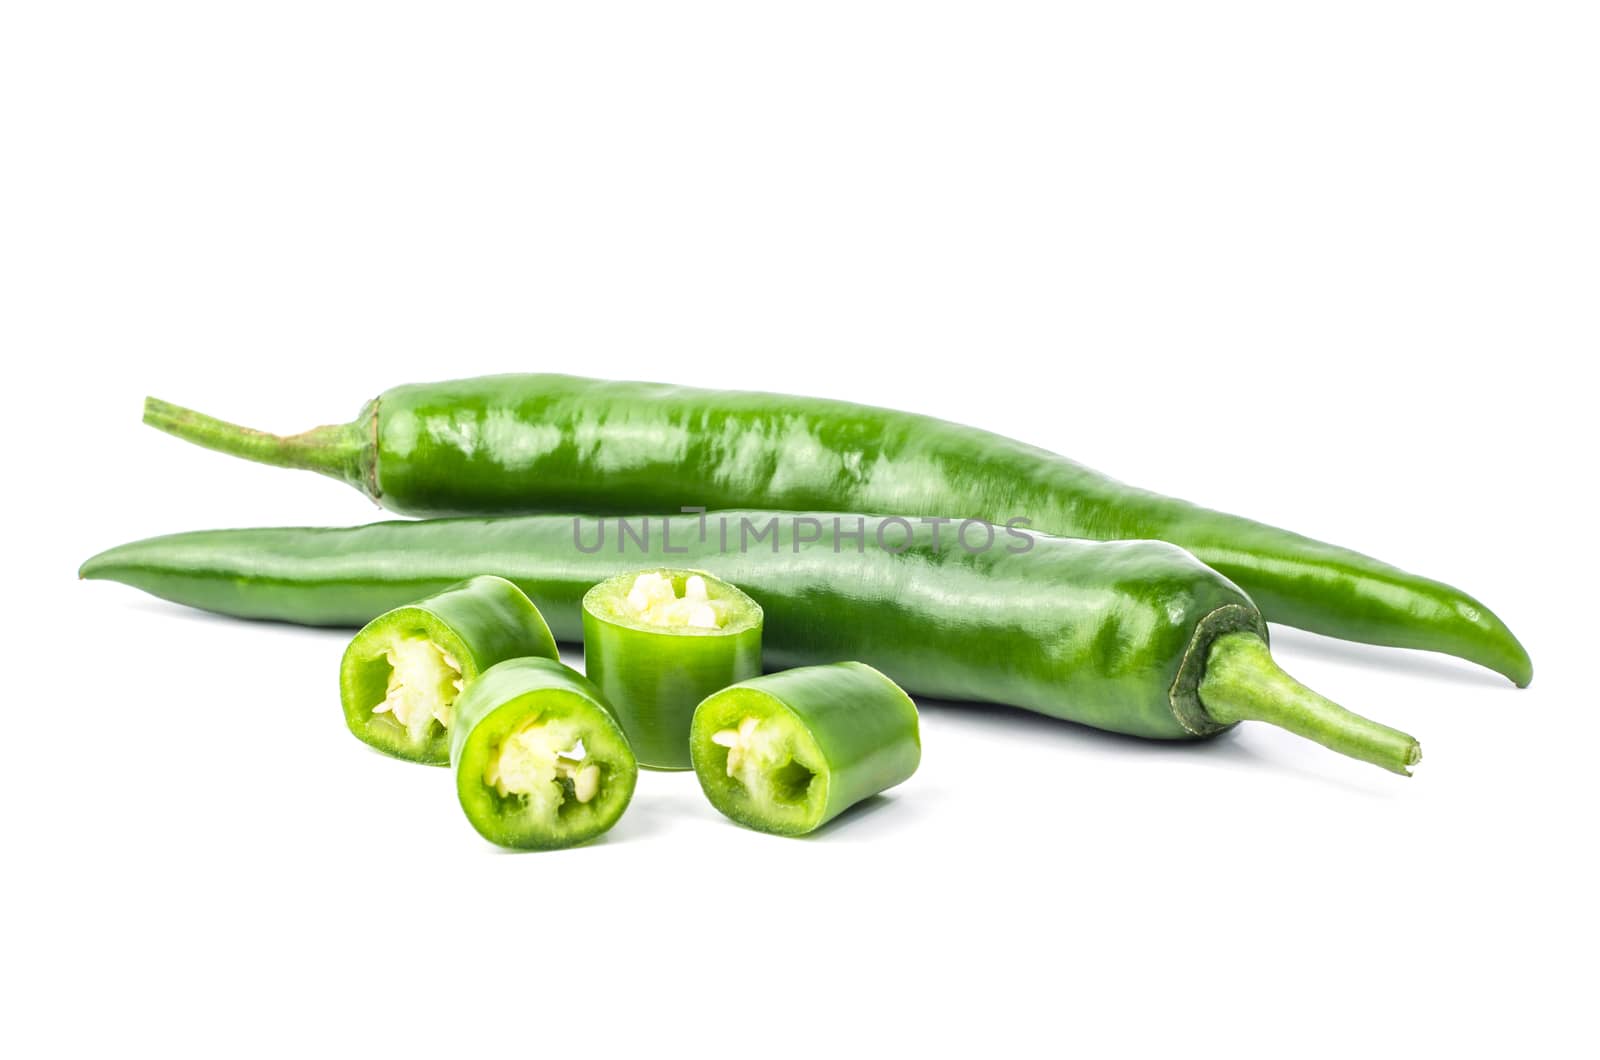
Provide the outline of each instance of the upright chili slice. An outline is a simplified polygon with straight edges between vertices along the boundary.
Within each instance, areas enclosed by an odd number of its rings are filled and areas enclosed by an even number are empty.
[[[596,585],[583,597],[583,631],[586,675],[600,688],[612,706],[642,765],[662,769],[690,769],[689,728],[696,705],[710,693],[761,673],[762,612],[758,604],[734,586],[704,572],[661,568],[620,574]]]
[[[478,576],[411,604],[388,611],[366,625],[352,640],[341,661],[340,692],[347,725],[358,739],[389,755],[426,764],[449,764],[449,734],[458,698],[465,684],[501,660],[530,656],[558,659],[556,643],[540,611],[516,585],[496,575]]]
[[[694,768],[704,792],[717,810],[747,827],[783,835],[810,833],[851,806],[910,778],[921,760],[917,710],[909,697],[889,678],[860,662],[844,662],[789,670],[744,681],[708,697],[694,712],[691,740]]]
[[[1183,546],[1246,590],[1270,620],[1349,640],[1446,652],[1497,670],[1520,686],[1531,681],[1532,663],[1516,637],[1487,606],[1452,586],[1407,572],[1351,550],[1122,484],[1059,455],[989,432],[910,413],[813,398],[544,375],[511,375],[395,387],[368,404],[355,422],[282,437],[242,428],[153,399],[146,404],[145,422],[195,443],[265,463],[316,470],[352,484],[391,510],[420,515],[546,512],[678,512],[682,506],[889,513],[951,520],[980,519],[999,524],[1022,518],[1032,528],[1066,537],[1108,540],[1161,539]],[[1248,429],[1206,424],[1206,453]]]
[[[457,720],[451,731],[450,751],[459,801],[469,821],[482,836],[500,846],[525,849],[552,849],[580,844],[610,829],[626,809],[636,785],[637,764],[626,739],[596,687],[575,671],[547,658],[521,658],[494,665],[470,685],[457,703]]]

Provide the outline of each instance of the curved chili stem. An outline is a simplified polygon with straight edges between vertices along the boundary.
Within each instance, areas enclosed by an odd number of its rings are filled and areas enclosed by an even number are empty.
[[[277,467],[312,470],[359,486],[363,485],[364,440],[358,424],[321,426],[296,435],[280,436],[233,424],[151,397],[146,397],[143,418],[144,423],[189,442],[221,452]]]
[[[1280,668],[1273,659],[1264,640],[1252,633],[1226,633],[1213,642],[1197,693],[1205,709],[1217,721],[1225,724],[1245,720],[1265,721],[1305,737],[1341,753],[1402,775],[1411,776],[1409,768],[1421,760],[1420,744],[1411,736],[1353,713],[1310,690]]]

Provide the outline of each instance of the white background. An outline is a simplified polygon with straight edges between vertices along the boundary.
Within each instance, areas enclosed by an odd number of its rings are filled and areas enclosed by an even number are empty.
[[[918,1051],[1305,1055],[1571,1054],[1594,1047],[1596,726],[1593,383],[1600,239],[1597,30],[1588,4],[880,4],[337,4],[8,4],[0,23],[0,346],[5,358],[10,756],[4,768],[4,1030],[17,1057],[156,1046],[167,1056],[341,1050],[357,1055],[900,1055]],[[216,620],[73,574],[92,551],[148,534],[223,525],[363,522],[382,514],[341,484],[203,453],[138,425],[146,392],[272,430],[349,420],[368,396],[401,382],[520,369],[814,393],[915,409],[1015,434],[1137,483],[1360,548],[1478,594],[1523,636],[1538,670],[1527,692],[1456,660],[1278,633],[1278,657],[1313,687],[1420,737],[1427,759],[1409,782],[1257,726],[1199,747],[1146,744],[1007,712],[927,706],[923,770],[875,808],[808,842],[743,832],[711,811],[689,775],[644,775],[630,812],[603,843],[554,855],[501,855],[477,838],[455,806],[448,775],[370,754],[344,731],[334,683],[344,635]]]

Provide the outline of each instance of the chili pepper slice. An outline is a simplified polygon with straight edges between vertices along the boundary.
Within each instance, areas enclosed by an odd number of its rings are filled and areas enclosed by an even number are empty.
[[[386,612],[366,625],[351,641],[341,661],[340,693],[347,726],[358,739],[391,756],[427,764],[449,764],[449,732],[463,686],[495,663],[528,655],[557,660],[559,650],[544,618],[522,590],[502,577],[484,574],[412,603]]]
[[[627,735],[642,766],[660,769],[690,769],[689,728],[696,705],[710,693],[761,673],[762,611],[757,603],[733,585],[704,572],[666,568],[621,573],[594,586],[582,598],[585,674],[602,690]]]
[[[961,519],[1026,520],[1028,527],[1065,537],[1107,540],[1160,539],[1181,545],[1242,587],[1270,620],[1349,640],[1450,653],[1496,670],[1521,687],[1532,679],[1530,656],[1505,624],[1481,602],[1448,584],[1412,574],[1348,549],[1125,485],[1056,454],[996,434],[920,415],[823,399],[587,379],[560,375],[509,375],[396,387],[369,403],[355,422],[282,437],[242,428],[151,398],[144,421],[197,444],[273,465],[312,469],[349,482],[390,510],[416,515],[503,514],[526,512],[678,512],[682,506],[869,512],[950,519],[945,533],[957,534]],[[1208,438],[1213,449],[1232,438]]]
[[[734,511],[720,516],[736,527],[758,525],[772,547],[747,548],[733,529],[726,552],[717,531],[698,541],[698,518],[670,519],[674,559],[739,586],[763,607],[763,663],[772,668],[859,659],[916,693],[948,699],[1007,704],[1112,731],[1161,740],[1211,736],[1241,718],[1260,717],[1351,754],[1352,738],[1376,744],[1358,755],[1402,774],[1415,759],[1415,741],[1398,733],[1379,741],[1347,711],[1313,725],[1326,711],[1298,691],[1277,702],[1278,689],[1295,689],[1265,653],[1266,622],[1239,587],[1176,546],[1150,541],[1105,543],[1031,534],[974,555],[935,538],[936,530],[902,518]],[[354,528],[224,530],[175,535],[127,544],[91,558],[79,571],[83,577],[121,581],[167,599],[229,614],[323,625],[358,624],[378,612],[474,573],[497,572],[523,587],[564,641],[581,636],[581,598],[597,581],[638,566],[638,555],[579,545],[580,526],[570,515],[390,522]],[[1260,637],[1264,649],[1238,666],[1214,713],[1199,689],[1224,635],[1239,632]],[[1269,716],[1260,703],[1270,698],[1278,713]],[[894,550],[865,545],[887,540]]]
[[[457,704],[457,718],[450,735],[450,753],[459,801],[469,821],[482,836],[497,845],[522,849],[554,849],[583,843],[609,830],[622,815],[633,795],[638,766],[626,738],[597,688],[583,676],[554,660],[522,657],[494,665],[468,686]]]
[[[913,702],[897,684],[873,668],[856,661],[788,670],[744,681],[707,697],[695,710],[690,742],[696,774],[708,799],[724,815],[752,829],[790,836],[809,833],[857,803],[909,779],[920,763],[919,717]]]

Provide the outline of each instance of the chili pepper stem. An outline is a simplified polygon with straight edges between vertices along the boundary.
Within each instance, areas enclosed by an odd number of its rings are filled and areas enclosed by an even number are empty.
[[[1207,713],[1222,724],[1252,719],[1272,723],[1338,752],[1408,777],[1410,768],[1421,760],[1420,744],[1411,736],[1346,710],[1303,685],[1278,666],[1263,639],[1252,633],[1238,632],[1220,636],[1212,644],[1198,694]]]
[[[364,485],[364,440],[360,423],[317,427],[299,434],[280,436],[233,424],[151,397],[146,397],[143,416],[144,423],[189,442],[221,452],[277,467],[312,470],[360,487]]]

